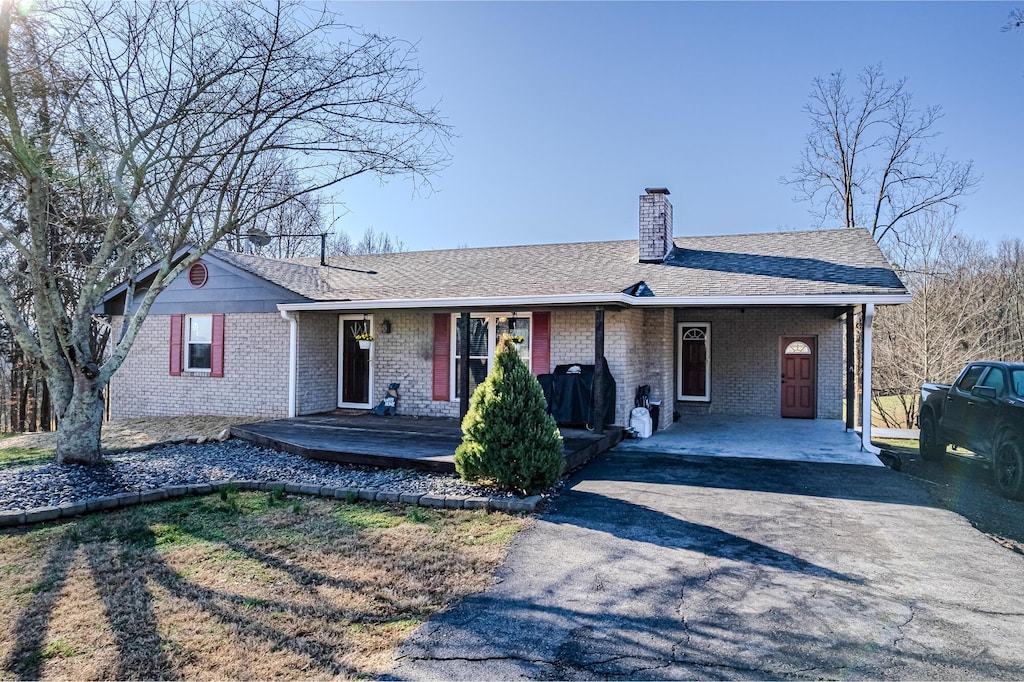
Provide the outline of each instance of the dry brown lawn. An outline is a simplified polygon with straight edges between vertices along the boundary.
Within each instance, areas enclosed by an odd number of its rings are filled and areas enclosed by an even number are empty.
[[[0,675],[0,679],[307,679],[369,677],[385,672],[392,664],[394,651],[419,623],[454,601],[488,586],[514,535],[529,523],[529,518],[493,513],[405,508],[259,493],[233,493],[173,501],[84,517],[71,521],[0,533]]]
[[[248,423],[263,419],[252,417],[230,417],[211,415],[114,419],[104,424],[102,435],[102,447],[109,450],[117,450],[149,446],[158,443],[180,441],[194,435],[212,438],[233,424]],[[8,437],[0,441],[0,448],[55,449],[56,435],[52,432],[33,432]]]

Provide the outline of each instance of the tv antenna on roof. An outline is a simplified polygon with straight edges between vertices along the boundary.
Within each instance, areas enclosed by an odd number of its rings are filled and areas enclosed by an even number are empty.
[[[321,243],[320,256],[320,266],[326,265],[326,250],[328,233],[298,234],[279,234],[271,235],[263,229],[254,229],[249,231],[246,235],[249,242],[257,246],[262,247],[269,245],[272,239],[279,238],[307,238],[318,237]]]
[[[253,229],[248,232],[246,236],[249,242],[257,246],[262,247],[269,245],[272,238],[267,231],[260,229]]]

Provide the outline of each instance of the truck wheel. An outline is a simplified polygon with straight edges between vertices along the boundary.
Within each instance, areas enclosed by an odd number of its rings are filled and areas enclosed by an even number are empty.
[[[919,438],[919,453],[923,460],[930,461],[939,461],[944,457],[946,450],[947,444],[939,441],[937,427],[933,414],[929,413],[921,416],[921,426]]]
[[[1011,499],[1024,499],[1024,455],[1019,438],[1011,434],[1006,434],[1000,440],[995,453],[993,464],[994,482],[1000,494]]]

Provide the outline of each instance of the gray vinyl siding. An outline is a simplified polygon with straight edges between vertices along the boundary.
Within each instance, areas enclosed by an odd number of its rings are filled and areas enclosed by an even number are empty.
[[[150,315],[209,313],[268,313],[277,312],[277,303],[302,302],[306,299],[284,288],[234,267],[209,258],[205,258],[200,261],[205,264],[209,274],[207,283],[202,288],[195,288],[188,281],[187,272],[176,278],[157,298],[151,310]],[[123,312],[125,298],[123,294],[107,302],[105,313],[116,315]],[[144,292],[138,291],[135,297],[137,302]]]

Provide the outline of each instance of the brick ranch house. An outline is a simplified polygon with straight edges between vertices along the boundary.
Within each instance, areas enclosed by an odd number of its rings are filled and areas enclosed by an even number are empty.
[[[652,399],[661,400],[660,428],[670,426],[674,409],[684,414],[716,413],[842,420],[844,395],[848,396],[847,427],[852,427],[854,399],[846,358],[852,356],[854,314],[865,313],[864,395],[870,395],[871,322],[875,306],[909,302],[909,294],[866,230],[848,229],[713,236],[675,236],[668,189],[649,189],[640,197],[639,240],[444,250],[310,259],[272,259],[214,249],[159,295],[111,389],[112,417],[216,413],[278,418],[375,405],[391,382],[401,382],[399,410],[408,415],[457,417],[464,408],[458,379],[466,344],[458,320],[468,313],[470,391],[491,367],[496,338],[509,329],[524,337],[522,354],[536,375],[551,372],[556,365],[595,362],[595,345],[600,345],[618,389],[613,424],[627,425],[637,385],[651,384]],[[124,315],[127,283],[108,293],[102,309],[118,330]],[[354,335],[366,331],[375,337],[370,349],[361,349]],[[137,288],[144,288],[147,274],[142,272]]]

